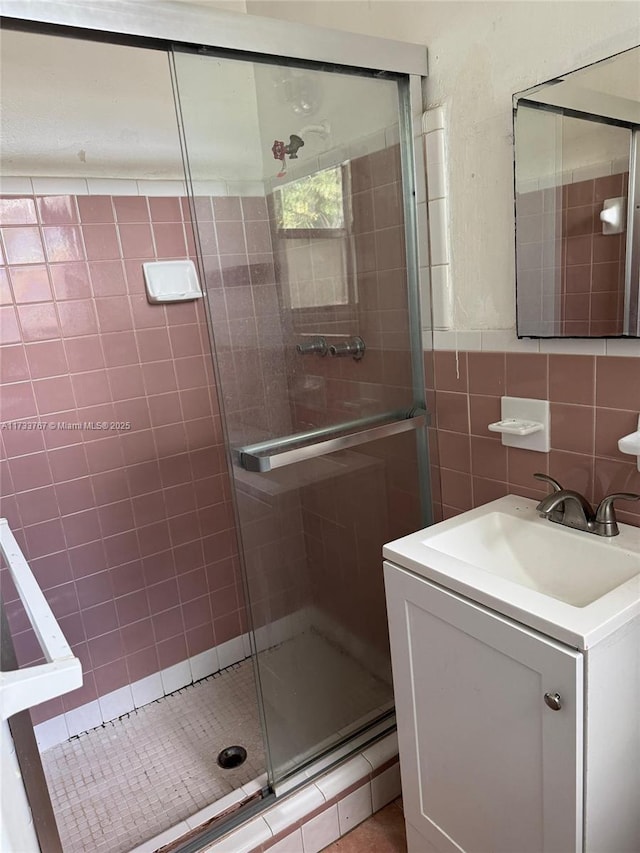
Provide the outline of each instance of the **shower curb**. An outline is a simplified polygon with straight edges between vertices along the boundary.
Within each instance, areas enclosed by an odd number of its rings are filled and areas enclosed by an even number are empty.
[[[274,804],[202,849],[202,853],[307,853],[317,853],[347,833],[371,815],[401,795],[397,734],[393,731],[307,784],[297,788],[293,793],[284,795]],[[179,850],[181,837],[193,833],[194,826],[191,818],[189,822],[183,821],[136,847],[129,853],[156,853],[166,846],[171,850]]]
[[[289,853],[316,853],[349,832],[357,825],[401,795],[397,735],[394,731],[355,755],[337,767],[282,799],[260,815],[205,848],[203,853]]]

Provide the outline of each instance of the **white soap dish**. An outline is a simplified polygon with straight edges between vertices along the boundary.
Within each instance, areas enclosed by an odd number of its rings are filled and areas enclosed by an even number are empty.
[[[618,442],[618,449],[623,453],[637,456],[638,462],[638,469],[640,472],[640,415],[638,421],[638,430],[635,432],[621,438]]]
[[[488,431],[500,433],[502,445],[540,452],[550,452],[550,408],[549,401],[529,398],[520,398],[504,396],[501,400],[501,420],[488,425]]]
[[[146,262],[142,264],[147,293],[148,301],[152,303],[161,303],[185,301],[202,298],[203,294],[199,284],[196,268],[192,260],[179,260]]]
[[[526,436],[531,435],[544,429],[544,424],[539,422],[533,421],[523,420],[515,418],[510,418],[487,425],[490,431],[512,435],[521,436]]]

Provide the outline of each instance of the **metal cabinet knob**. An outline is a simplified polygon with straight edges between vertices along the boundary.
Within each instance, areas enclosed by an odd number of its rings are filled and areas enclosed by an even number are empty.
[[[547,706],[553,710],[557,711],[561,709],[562,705],[562,701],[560,696],[557,692],[553,693],[547,692],[544,695],[544,700]]]

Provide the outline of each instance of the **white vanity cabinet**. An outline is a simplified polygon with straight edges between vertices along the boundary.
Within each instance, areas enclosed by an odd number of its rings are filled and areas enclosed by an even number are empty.
[[[640,851],[640,716],[639,621],[637,617],[588,651],[573,648],[410,571],[386,561],[385,572],[405,816],[410,853],[628,853]]]

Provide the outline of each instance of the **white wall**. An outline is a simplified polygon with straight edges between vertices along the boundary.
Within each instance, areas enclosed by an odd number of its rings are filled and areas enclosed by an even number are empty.
[[[640,27],[637,3],[618,0],[611,2],[545,2],[538,0],[523,2],[395,2],[359,0],[287,2],[280,0],[247,0],[247,12],[426,44],[430,52],[430,75],[427,87],[427,106],[445,105],[448,117],[452,266],[455,295],[454,323],[457,329],[510,329],[515,322],[515,291],[511,94],[627,48],[640,42]]]
[[[2,174],[9,175],[159,178],[182,177],[182,165],[168,60],[163,52],[6,30],[2,32],[0,58],[2,106]]]
[[[279,165],[272,157],[271,147],[275,139],[288,142],[290,134],[300,133],[305,143],[299,154],[299,161],[290,161],[288,177],[318,169],[318,157],[322,166],[350,156],[354,143],[369,138],[376,150],[385,146],[384,129],[398,124],[398,109],[397,88],[395,82],[321,71],[295,69],[270,65],[256,65],[255,72],[258,115],[264,154],[264,175],[266,180],[276,175]],[[308,114],[296,112],[296,90],[304,91],[312,108]],[[325,126],[330,130],[327,134],[305,129]],[[322,157],[332,152],[326,163]]]

